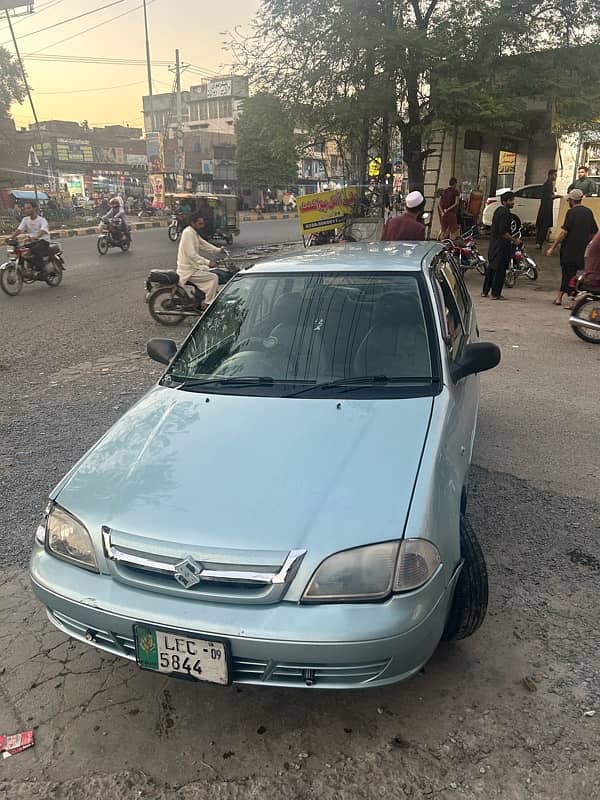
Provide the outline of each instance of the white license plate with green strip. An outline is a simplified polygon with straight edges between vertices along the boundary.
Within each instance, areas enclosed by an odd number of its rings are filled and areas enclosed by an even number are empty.
[[[139,666],[144,669],[225,685],[229,684],[229,673],[227,651],[225,643],[201,639],[156,629],[143,625],[134,625],[136,649],[136,659]]]

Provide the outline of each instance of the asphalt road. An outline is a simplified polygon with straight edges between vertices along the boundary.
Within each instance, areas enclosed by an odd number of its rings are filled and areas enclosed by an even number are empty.
[[[600,570],[600,458],[597,447],[600,347],[579,342],[567,325],[568,312],[551,306],[557,266],[545,259],[539,284],[519,282],[504,304],[478,298],[479,276],[469,276],[482,336],[502,345],[501,367],[482,377],[482,399],[468,512],[484,547],[490,575],[490,606],[487,620],[477,635],[461,643],[441,646],[422,676],[386,690],[323,694],[244,687],[226,689],[169,681],[72,642],[53,630],[32,597],[24,571],[34,530],[50,488],[102,433],[146,390],[161,370],[145,357],[145,341],[166,331],[151,320],[143,300],[143,281],[148,268],[172,266],[175,252],[163,229],[135,234],[132,252],[97,256],[93,237],[64,242],[68,272],[56,291],[40,284],[24,288],[19,298],[0,297],[0,566],[0,734],[37,726],[37,747],[2,763],[1,797],[88,800],[107,797],[190,798],[286,797],[355,800],[359,798],[463,798],[559,800],[600,795],[600,644],[597,632],[597,589]],[[240,247],[297,238],[296,221],[243,224]],[[182,326],[173,333],[181,338],[189,328]]]

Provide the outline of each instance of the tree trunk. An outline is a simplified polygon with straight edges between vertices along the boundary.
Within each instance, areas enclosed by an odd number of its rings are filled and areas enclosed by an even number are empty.
[[[409,190],[412,191],[418,190],[424,194],[424,171],[423,167],[424,157],[422,147],[420,125],[415,131],[409,123],[402,126],[403,155],[404,161],[407,166]]]

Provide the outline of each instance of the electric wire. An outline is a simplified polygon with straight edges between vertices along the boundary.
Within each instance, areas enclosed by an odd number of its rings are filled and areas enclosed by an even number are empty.
[[[113,0],[113,2],[71,18],[63,20],[35,31],[29,32],[21,35],[20,39],[25,38],[42,33],[57,27],[96,13],[105,9],[124,2],[126,0]],[[12,40],[8,40],[0,43],[0,47],[10,43]]]

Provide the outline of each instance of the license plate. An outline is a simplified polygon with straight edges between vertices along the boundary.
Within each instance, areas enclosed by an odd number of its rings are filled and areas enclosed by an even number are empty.
[[[134,626],[137,663],[141,668],[172,675],[225,685],[229,684],[228,655],[226,645],[222,642],[200,639],[139,625]]]

